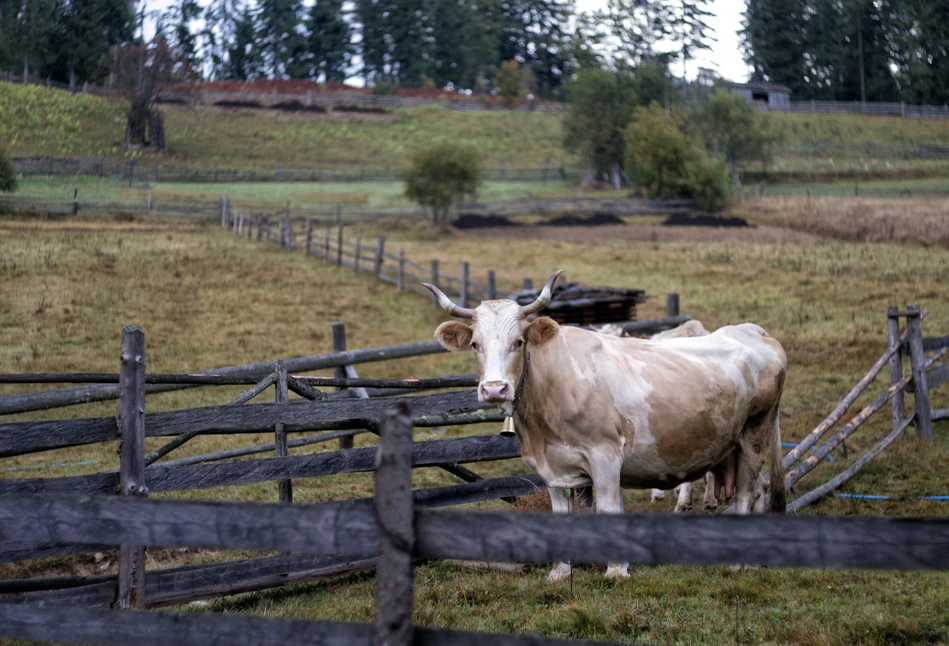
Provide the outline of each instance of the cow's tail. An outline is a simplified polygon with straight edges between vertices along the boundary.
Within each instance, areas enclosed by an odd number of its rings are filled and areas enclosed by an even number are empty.
[[[780,410],[775,411],[770,451],[770,465],[769,472],[770,490],[769,513],[785,513],[787,502],[781,442],[780,433]]]

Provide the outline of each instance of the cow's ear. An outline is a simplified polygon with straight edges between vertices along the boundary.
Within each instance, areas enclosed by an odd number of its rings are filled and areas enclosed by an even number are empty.
[[[552,340],[559,332],[559,323],[548,317],[539,317],[530,323],[525,332],[526,339],[529,345],[533,347],[540,347]]]
[[[472,329],[468,326],[457,321],[448,321],[441,324],[435,331],[435,338],[443,347],[450,351],[458,351],[470,349],[470,344],[472,337]]]

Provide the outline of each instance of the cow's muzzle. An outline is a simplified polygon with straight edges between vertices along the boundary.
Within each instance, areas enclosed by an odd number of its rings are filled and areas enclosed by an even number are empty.
[[[492,381],[488,382],[482,382],[479,386],[479,399],[484,402],[497,404],[505,402],[512,401],[514,396],[514,391],[510,383],[506,381]]]

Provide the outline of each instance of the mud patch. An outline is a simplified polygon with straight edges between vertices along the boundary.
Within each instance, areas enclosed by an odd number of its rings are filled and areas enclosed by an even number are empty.
[[[457,218],[451,222],[452,226],[458,229],[475,229],[493,227],[523,226],[521,224],[510,220],[504,216],[492,214],[485,215],[469,214],[462,214]]]
[[[547,222],[538,224],[550,226],[597,226],[620,225],[625,225],[624,221],[614,214],[606,212],[599,212],[589,216],[565,215],[554,218]]]
[[[748,227],[750,226],[744,218],[738,217],[727,217],[701,214],[697,215],[681,214],[671,214],[662,225],[664,226],[691,226],[714,227]]]

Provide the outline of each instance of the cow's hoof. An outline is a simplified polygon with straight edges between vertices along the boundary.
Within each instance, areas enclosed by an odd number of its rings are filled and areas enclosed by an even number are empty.
[[[605,576],[610,579],[625,578],[629,578],[630,576],[628,572],[628,566],[624,564],[625,565],[612,565],[607,568]]]
[[[674,513],[684,513],[692,511],[692,505],[677,505],[674,509]]]
[[[705,513],[713,514],[717,512],[717,505],[715,506],[710,505],[706,504],[704,508]]]
[[[553,567],[546,580],[550,583],[559,581],[568,577],[571,575],[571,568],[570,564],[564,563],[559,563]]]

